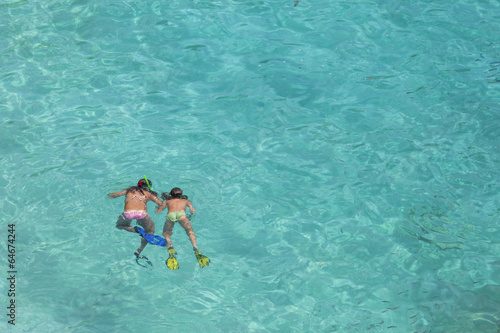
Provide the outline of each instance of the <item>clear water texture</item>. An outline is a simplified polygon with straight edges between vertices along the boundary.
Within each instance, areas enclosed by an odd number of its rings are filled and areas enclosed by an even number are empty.
[[[0,0],[0,157],[2,278],[0,282],[2,308],[7,307],[7,224],[16,224],[17,316],[15,327],[2,318],[0,330],[24,332],[498,332],[500,323],[500,231],[499,227],[500,87],[500,4],[497,0],[377,1],[207,1],[46,1]],[[143,251],[154,264],[150,270],[137,266],[132,256],[140,237],[114,228],[124,200],[108,198],[107,194],[135,184],[146,173],[160,193],[179,185],[198,210],[193,222],[200,250],[213,261],[209,268],[199,269],[186,234],[176,225],[173,237],[181,269],[173,272],[165,268],[166,250],[150,245]],[[149,205],[159,235],[166,215],[157,215]]]

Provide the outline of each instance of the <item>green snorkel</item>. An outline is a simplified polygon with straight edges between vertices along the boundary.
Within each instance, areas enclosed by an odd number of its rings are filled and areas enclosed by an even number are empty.
[[[151,192],[153,189],[150,185],[146,176],[144,174],[144,178],[148,187],[150,190]]]

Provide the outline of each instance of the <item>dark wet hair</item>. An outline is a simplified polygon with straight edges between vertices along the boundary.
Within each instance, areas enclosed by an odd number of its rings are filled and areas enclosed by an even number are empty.
[[[162,198],[163,200],[180,199],[188,199],[188,196],[184,195],[183,194],[182,190],[179,188],[176,187],[172,189],[169,194],[165,193],[166,192],[162,193]]]
[[[183,192],[182,191],[180,188],[176,187],[174,188],[170,191],[170,195],[173,197],[181,197]]]
[[[132,186],[126,189],[127,193],[131,191],[139,191],[143,196],[144,194],[143,190],[145,190],[156,196],[158,196],[157,192],[150,190],[149,188],[150,185],[152,188],[153,183],[152,181],[148,179],[148,184],[145,179],[141,179],[140,181],[139,179],[137,186]],[[149,186],[148,185],[149,182]]]

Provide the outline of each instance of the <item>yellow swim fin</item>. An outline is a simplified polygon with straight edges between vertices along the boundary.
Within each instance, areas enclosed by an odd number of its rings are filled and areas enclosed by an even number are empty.
[[[196,250],[195,253],[197,260],[200,266],[200,268],[207,267],[209,266],[210,260],[209,258],[201,254],[202,253],[198,250]]]
[[[166,264],[168,268],[172,270],[176,270],[179,269],[179,265],[174,255],[174,254],[178,254],[177,253],[174,248],[170,248],[168,249],[169,257],[166,261]]]

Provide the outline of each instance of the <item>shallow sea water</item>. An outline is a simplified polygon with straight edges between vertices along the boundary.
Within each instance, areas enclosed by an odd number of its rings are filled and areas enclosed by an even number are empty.
[[[12,1],[0,1],[0,157],[2,277],[0,281],[2,309],[8,305],[8,224],[15,224],[16,318],[14,327],[3,314],[0,331],[24,332],[500,332],[500,231],[499,227],[500,89],[500,2],[491,0],[461,1],[298,1],[187,1]],[[137,266],[132,255],[140,241],[139,236],[115,229],[115,222],[123,207],[123,198],[109,199],[106,195],[135,184],[145,174],[159,192],[180,186],[198,211],[192,220],[200,250],[212,260],[211,266],[200,270],[183,229],[176,225],[173,237],[181,269],[172,272],[165,267],[166,249],[150,245],[143,252],[153,263],[151,270]],[[152,202],[149,209],[160,235],[166,214],[155,214]]]

